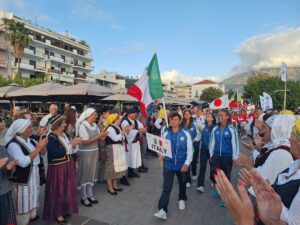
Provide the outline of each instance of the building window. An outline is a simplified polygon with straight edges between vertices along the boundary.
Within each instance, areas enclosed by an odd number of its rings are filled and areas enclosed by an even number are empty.
[[[33,51],[34,53],[35,55],[36,53],[36,48],[33,46],[29,46],[29,49]]]
[[[36,69],[36,61],[30,60],[29,61],[29,65],[31,65],[35,68],[33,69]]]

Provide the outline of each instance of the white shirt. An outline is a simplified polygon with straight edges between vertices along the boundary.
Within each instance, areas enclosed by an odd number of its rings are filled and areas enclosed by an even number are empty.
[[[114,128],[112,127],[108,127],[106,131],[108,132],[108,137],[110,138],[115,142],[122,141],[124,140],[124,136],[120,133],[120,134],[117,135],[117,134]],[[117,129],[119,129],[118,127]],[[121,132],[121,130],[119,131]]]
[[[293,159],[291,154],[287,151],[278,149],[278,150],[273,151],[268,157],[264,164],[256,168],[259,174],[264,178],[269,180],[271,186],[272,185],[273,185],[278,175],[279,174],[286,169],[293,163]],[[255,196],[252,186],[249,190],[250,193]],[[253,159],[255,160],[258,154],[255,152],[256,157]]]
[[[77,152],[78,149],[76,145],[73,149],[72,145],[71,145],[69,140],[65,134],[64,135],[63,137],[59,136],[60,141],[61,141],[66,149],[68,155],[72,154]]]
[[[47,114],[49,115],[44,116],[41,120],[39,125],[45,127],[47,126],[48,121],[52,116],[52,114]]]
[[[28,166],[31,162],[29,155],[25,156],[22,151],[22,150],[18,144],[14,143],[10,143],[7,148],[8,153],[12,160],[16,160],[18,161],[17,163],[20,167],[24,168]],[[29,138],[27,141],[22,138],[18,136],[15,137],[19,140],[17,141],[19,141],[26,145],[30,152],[32,152],[36,149],[35,148],[31,143]],[[35,166],[40,164],[40,158],[38,154],[33,160],[33,165]]]
[[[282,221],[283,221],[289,225],[299,225],[300,223],[300,189],[299,189],[291,204],[289,209],[282,205],[282,209],[280,217]],[[277,184],[281,185],[286,183],[292,180],[300,179],[300,160],[296,160],[293,164],[290,165],[288,173],[281,174],[278,176],[278,180]],[[290,175],[294,173],[296,173],[294,175],[290,176]]]
[[[79,138],[80,136],[83,140],[87,140],[90,139],[88,132],[86,128],[86,127],[91,130],[93,131],[98,130],[96,131],[100,132],[98,127],[96,123],[93,123],[91,126],[87,121],[83,121],[79,128]]]
[[[162,118],[158,118],[156,119],[154,124],[157,129],[161,129],[162,127],[162,125],[160,123],[162,122]]]
[[[126,136],[127,141],[128,143],[132,143],[133,142],[135,138],[138,133],[138,130],[134,129],[132,129]],[[130,124],[126,121],[128,120],[124,120],[121,125],[122,129],[123,129]],[[141,129],[139,128],[143,128],[143,124],[140,122],[136,120],[138,124],[138,128]],[[135,124],[134,120],[131,120],[128,118],[132,124],[133,125]]]

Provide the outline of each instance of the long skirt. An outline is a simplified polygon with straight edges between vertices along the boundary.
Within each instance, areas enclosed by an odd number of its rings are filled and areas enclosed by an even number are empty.
[[[74,164],[72,157],[70,161],[66,163],[58,165],[49,165],[48,168],[47,182],[45,187],[45,191],[44,212],[43,219],[51,221],[58,217],[68,213],[71,214],[79,214],[76,186],[76,178]]]
[[[33,166],[32,169],[28,185],[21,185],[15,184],[14,189],[14,194],[16,205],[16,214],[24,214],[29,213],[34,209],[38,208],[39,192],[39,188],[40,184],[39,177],[39,171],[38,166]]]
[[[98,148],[97,150],[91,151],[79,151],[78,163],[77,182],[77,187],[86,186],[84,185],[90,184],[88,185],[93,185],[97,178],[96,177],[97,173],[98,156],[99,153]]]
[[[5,224],[10,224],[14,225],[17,224],[16,221],[15,211],[13,202],[12,197],[12,192],[10,191],[5,194],[1,195],[0,196],[0,224],[7,225]]]
[[[105,180],[110,179],[118,179],[126,175],[126,168],[124,171],[118,172],[115,171],[114,160],[113,148],[112,145],[107,145],[105,148],[106,158],[105,163],[104,178]],[[124,158],[124,162],[126,165],[126,161],[125,157]],[[124,156],[125,156],[125,148],[124,150]]]
[[[142,164],[141,155],[140,142],[136,142],[138,143],[130,143],[127,145],[128,151],[128,167],[133,168],[139,168]]]
[[[35,218],[36,216],[36,209],[38,208],[39,198],[39,190],[40,184],[39,173],[39,169],[37,165],[36,165],[32,167],[32,169],[29,180],[28,185],[23,185],[15,184],[14,187],[14,193],[13,197],[15,202],[17,224],[19,225],[28,224],[30,219]]]

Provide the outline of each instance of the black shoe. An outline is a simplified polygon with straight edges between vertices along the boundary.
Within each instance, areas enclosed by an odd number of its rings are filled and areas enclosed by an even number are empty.
[[[141,167],[138,168],[138,172],[141,173],[147,173],[148,171],[148,170],[141,166]]]
[[[125,186],[130,186],[130,184],[125,176],[123,176],[120,180],[120,184],[124,185]]]
[[[31,219],[30,218],[30,222],[35,221],[39,219],[39,215],[36,215],[36,217]]]
[[[68,221],[64,219],[65,220],[60,221],[56,218],[55,220],[57,221],[55,222],[61,225],[65,225],[68,224]]]
[[[111,195],[117,195],[119,194],[115,191],[116,192],[112,192],[109,190],[106,191]]]
[[[63,215],[64,219],[65,217],[66,219],[71,217],[72,215],[68,213],[67,213]]]
[[[90,203],[94,204],[98,204],[98,200],[92,200],[92,199],[88,197],[87,199],[88,199]]]
[[[122,192],[124,190],[121,188],[114,188],[114,190],[118,192]]]
[[[129,172],[128,173],[128,178],[140,178],[140,176],[136,173],[133,171]]]
[[[149,169],[149,168],[143,165],[142,164],[142,168],[148,171]]]
[[[85,206],[86,207],[92,207],[92,204],[90,202],[87,204],[84,202],[86,201],[81,199],[81,204]]]

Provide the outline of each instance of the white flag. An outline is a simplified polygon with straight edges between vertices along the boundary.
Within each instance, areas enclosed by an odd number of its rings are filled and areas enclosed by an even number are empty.
[[[209,108],[212,109],[218,109],[229,108],[229,104],[228,95],[223,95],[222,97],[215,99],[211,104],[210,102]]]
[[[268,110],[269,109],[273,109],[273,102],[271,96],[267,93],[263,92],[264,102],[264,111]]]
[[[264,110],[265,106],[264,105],[264,97],[263,96],[259,96],[260,100],[261,109]]]
[[[285,82],[287,81],[287,67],[285,63],[282,63],[281,66],[281,80]]]

